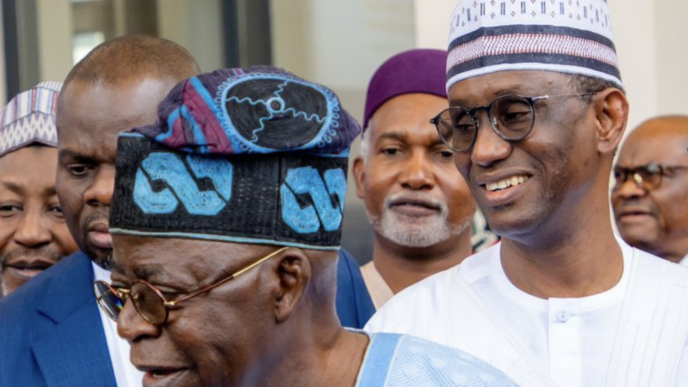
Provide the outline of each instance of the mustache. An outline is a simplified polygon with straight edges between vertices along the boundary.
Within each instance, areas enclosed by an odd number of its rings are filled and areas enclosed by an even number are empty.
[[[82,224],[82,231],[85,232],[87,231],[89,226],[96,222],[103,221],[107,222],[109,225],[109,211],[105,210],[107,211],[102,211],[91,214],[87,216],[84,220]]]
[[[393,194],[385,198],[384,205],[384,209],[390,209],[393,204],[394,203],[400,200],[417,201],[421,202],[425,202],[440,209],[441,214],[448,214],[448,206],[446,202],[424,193],[418,192],[398,192],[400,193]]]
[[[62,258],[62,254],[61,254],[53,248],[45,247],[37,249],[33,249],[24,247],[18,247],[0,256],[0,268],[4,268],[7,262],[11,262],[15,259],[21,257],[38,258],[38,259],[42,258],[50,260],[54,262],[58,262]]]

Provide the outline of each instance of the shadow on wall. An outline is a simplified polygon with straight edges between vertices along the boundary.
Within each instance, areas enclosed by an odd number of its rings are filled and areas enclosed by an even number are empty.
[[[365,212],[363,202],[359,200],[346,203],[342,236],[342,247],[351,253],[359,264],[362,265],[372,260],[373,246],[374,237],[372,227],[369,223]],[[349,189],[356,189],[350,185]]]

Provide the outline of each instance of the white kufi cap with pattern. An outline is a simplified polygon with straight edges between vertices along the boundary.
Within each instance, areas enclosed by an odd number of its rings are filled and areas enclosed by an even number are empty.
[[[623,89],[611,26],[609,7],[605,0],[463,0],[455,8],[451,21],[447,68],[447,91],[455,83],[469,78],[507,70],[540,70],[583,75],[608,81]]]
[[[53,147],[57,147],[57,136],[55,122],[58,96],[62,86],[62,82],[42,82],[36,86],[15,96],[4,108],[0,116],[0,157],[19,149],[36,143]]]

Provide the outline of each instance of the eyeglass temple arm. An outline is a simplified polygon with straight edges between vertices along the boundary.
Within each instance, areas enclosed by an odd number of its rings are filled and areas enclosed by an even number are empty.
[[[277,250],[262,258],[248,266],[234,273],[220,281],[207,287],[198,290],[192,293],[175,300],[171,301],[164,301],[165,306],[169,307],[173,307],[177,304],[183,301],[201,294],[209,291],[239,276],[247,272],[258,265],[267,260],[287,249],[288,247],[285,246]]]

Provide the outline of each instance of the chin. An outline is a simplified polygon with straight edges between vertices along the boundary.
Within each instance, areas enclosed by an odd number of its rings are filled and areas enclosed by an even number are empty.
[[[491,231],[501,237],[516,240],[536,235],[540,226],[546,218],[546,213],[539,214],[535,212],[527,212],[521,213],[508,208],[503,208],[499,210],[491,209],[485,216]]]

